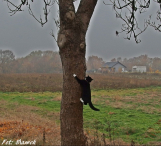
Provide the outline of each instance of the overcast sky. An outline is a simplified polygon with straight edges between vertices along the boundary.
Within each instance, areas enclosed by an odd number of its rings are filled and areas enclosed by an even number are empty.
[[[121,24],[119,20],[115,18],[115,14],[111,7],[103,4],[102,0],[100,0],[97,5],[92,18],[90,24],[86,37],[87,49],[87,57],[92,55],[96,55],[103,58],[105,61],[109,61],[113,58],[121,57],[122,58],[128,58],[146,54],[151,57],[161,57],[161,33],[156,32],[152,29],[148,29],[145,33],[140,36],[142,42],[140,44],[136,44],[133,40],[129,41],[123,38],[126,35],[119,35],[119,37],[115,35],[115,32],[121,28]],[[16,57],[20,57],[25,56],[34,50],[49,50],[58,51],[58,48],[54,39],[50,34],[50,32],[54,31],[57,37],[56,29],[57,31],[53,18],[57,15],[49,17],[51,18],[48,24],[42,27],[35,21],[33,17],[29,15],[27,10],[27,8],[25,12],[20,12],[14,16],[10,16],[9,11],[6,5],[6,3],[1,1],[0,8],[0,49],[4,50],[7,49],[12,50],[16,56]]]

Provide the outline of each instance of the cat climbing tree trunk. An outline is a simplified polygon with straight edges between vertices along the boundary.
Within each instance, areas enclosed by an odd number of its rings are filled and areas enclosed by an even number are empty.
[[[86,70],[86,62],[85,58],[86,48],[85,37],[89,23],[95,7],[97,0],[81,0],[77,12],[75,12],[75,8],[73,4],[73,0],[59,0],[59,6],[60,28],[57,41],[59,48],[59,52],[61,57],[63,72],[63,88],[61,104],[60,121],[61,119],[61,145],[85,145],[86,141],[86,137],[84,136],[83,125],[83,105],[80,101],[81,93],[81,88],[73,76],[73,74],[77,74],[80,79],[84,79]]]
[[[64,145],[85,145],[86,139],[84,135],[83,128],[83,105],[80,101],[81,95],[81,90],[80,86],[77,82],[73,76],[74,73],[78,75],[80,78],[84,79],[85,75],[86,68],[85,55],[85,44],[83,47],[79,45],[83,42],[80,36],[81,31],[77,30],[73,31],[72,29],[62,30],[60,29],[59,35],[58,38],[58,43],[60,50],[59,52],[61,57],[63,72],[63,88],[61,104],[60,121],[61,119],[61,144]],[[85,35],[84,37],[83,41],[85,39]]]

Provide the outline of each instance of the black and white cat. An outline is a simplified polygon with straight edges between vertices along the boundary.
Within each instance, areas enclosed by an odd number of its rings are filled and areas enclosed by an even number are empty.
[[[99,109],[95,108],[92,103],[91,100],[91,94],[90,83],[93,79],[89,76],[86,77],[85,80],[80,80],[74,73],[73,75],[81,86],[82,90],[82,94],[80,100],[83,104],[84,102],[84,105],[87,105],[87,102],[89,104],[90,108],[96,111],[99,111]]]

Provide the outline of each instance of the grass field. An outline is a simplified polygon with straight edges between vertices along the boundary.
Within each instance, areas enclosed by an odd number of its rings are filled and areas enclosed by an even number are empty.
[[[119,88],[115,89],[109,88],[96,88],[92,87],[92,101],[95,107],[99,108],[101,112],[96,112],[90,109],[88,105],[84,107],[84,122],[85,132],[90,142],[106,144],[115,144],[122,145],[134,143],[137,144],[161,145],[161,86],[150,86],[143,88]],[[59,115],[60,111],[61,91],[50,92],[48,91],[41,92],[0,92],[0,145],[5,139],[17,141],[17,139],[28,140],[36,140],[37,145],[45,143],[47,145],[60,145],[60,126]],[[98,79],[94,80],[94,81],[98,82]]]

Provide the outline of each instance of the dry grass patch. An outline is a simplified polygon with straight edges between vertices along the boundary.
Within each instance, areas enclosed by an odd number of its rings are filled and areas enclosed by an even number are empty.
[[[16,141],[16,140],[20,139],[24,141],[31,141],[36,140],[36,144],[40,144],[45,143],[48,145],[56,145],[60,144],[60,127],[52,124],[48,122],[49,123],[45,123],[47,124],[42,123],[38,125],[32,124],[33,123],[28,123],[24,121],[15,121],[11,120],[13,121],[1,121],[0,124],[0,134],[1,140],[6,139],[12,139],[12,141]],[[45,140],[43,137],[45,134]]]
[[[101,101],[101,99],[99,98],[92,98],[92,103],[97,104],[99,104],[97,103]]]
[[[62,96],[61,98],[61,96],[57,96],[53,98],[52,101],[61,101]]]
[[[110,101],[109,100],[105,100],[105,105],[110,105]]]
[[[34,73],[28,74],[23,73],[25,74],[0,74],[0,85],[1,89],[0,90],[4,92],[37,92],[52,91],[50,92],[62,91],[63,80],[62,76],[64,75],[60,74],[38,74]],[[156,79],[147,74],[140,74],[136,75],[130,74],[90,74],[90,75],[94,80],[91,84],[92,89],[107,89],[105,90],[114,89],[119,89],[145,87],[153,86],[157,86],[161,85],[161,75],[160,77]]]
[[[32,101],[36,99],[33,97],[29,97],[24,99],[32,100]]]
[[[116,96],[113,96],[113,100],[116,101],[121,101],[122,99],[122,97],[118,95],[114,95]]]
[[[126,105],[122,102],[117,101],[115,102],[110,103],[111,106],[118,109],[126,107]]]
[[[35,112],[41,110],[37,107],[22,105],[18,105],[17,103],[13,103],[13,108],[7,108],[7,110],[2,107],[1,109],[0,128],[0,133],[1,141],[4,139],[10,139],[14,141],[14,140],[21,139],[25,141],[30,140],[30,141],[35,140],[36,140],[36,144],[43,144],[44,141],[47,145],[60,145],[60,126],[53,120],[58,119],[59,114],[50,112],[48,113],[50,114],[45,116],[47,117],[43,117]],[[0,103],[7,107],[10,105],[5,101],[1,100]],[[51,120],[48,116],[52,117]],[[44,134],[45,136],[45,141],[44,138]]]
[[[147,106],[149,107],[145,106],[140,106],[135,109],[140,110],[144,112],[145,113],[152,114],[156,112],[160,112],[161,110],[161,109],[158,109],[152,106]]]

